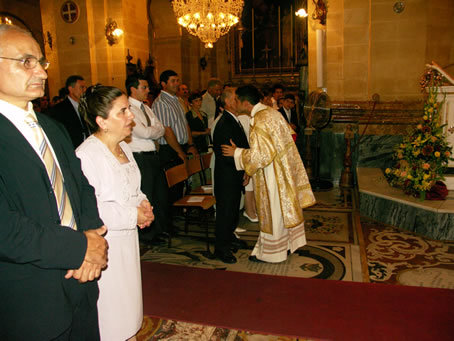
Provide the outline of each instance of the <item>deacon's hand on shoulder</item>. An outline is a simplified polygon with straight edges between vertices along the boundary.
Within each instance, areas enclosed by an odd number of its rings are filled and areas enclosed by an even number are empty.
[[[222,152],[224,156],[231,156],[233,157],[235,152],[236,146],[236,145],[231,138],[230,141],[231,145],[221,145]]]

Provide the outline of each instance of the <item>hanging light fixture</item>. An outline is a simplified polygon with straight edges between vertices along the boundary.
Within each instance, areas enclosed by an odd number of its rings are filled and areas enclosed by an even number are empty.
[[[204,43],[206,48],[212,48],[214,43],[222,36],[228,33],[232,26],[239,22],[239,18],[243,8],[244,0],[173,0],[172,3],[175,14],[177,18],[178,24],[186,28],[189,33],[196,36]]]
[[[12,23],[12,20],[5,16],[0,16],[0,24],[14,25]]]

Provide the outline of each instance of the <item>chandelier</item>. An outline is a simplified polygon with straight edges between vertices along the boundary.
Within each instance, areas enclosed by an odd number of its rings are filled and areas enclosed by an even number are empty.
[[[244,4],[244,0],[173,0],[172,5],[179,24],[187,29],[189,33],[198,37],[204,43],[206,48],[212,48],[214,43],[222,36],[228,33],[232,26],[239,22],[239,18]]]

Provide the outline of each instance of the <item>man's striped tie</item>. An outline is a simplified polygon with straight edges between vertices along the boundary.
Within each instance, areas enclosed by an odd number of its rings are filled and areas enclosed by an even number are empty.
[[[77,228],[70,201],[67,193],[64,184],[61,172],[45,139],[41,128],[35,117],[30,114],[28,114],[25,119],[26,122],[32,130],[36,142],[39,147],[39,150],[43,160],[56,198],[61,225],[70,227],[73,229],[77,229]]]

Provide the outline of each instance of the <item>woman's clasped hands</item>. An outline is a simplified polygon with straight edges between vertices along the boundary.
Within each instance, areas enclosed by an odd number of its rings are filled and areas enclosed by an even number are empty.
[[[140,205],[140,206],[137,207],[137,225],[142,229],[149,226],[154,220],[155,216],[154,218],[153,208],[149,202],[148,200],[143,200]]]

